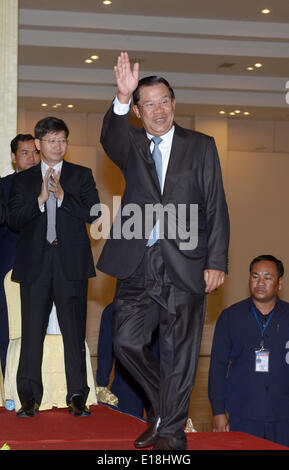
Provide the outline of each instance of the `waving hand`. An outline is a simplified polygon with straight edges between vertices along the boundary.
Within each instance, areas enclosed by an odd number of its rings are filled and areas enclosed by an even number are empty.
[[[122,52],[118,58],[117,63],[114,67],[115,74],[118,90],[117,94],[118,100],[122,103],[128,103],[131,96],[133,92],[136,88],[138,83],[139,73],[139,64],[135,63],[132,69],[130,62],[129,57],[127,52]]]

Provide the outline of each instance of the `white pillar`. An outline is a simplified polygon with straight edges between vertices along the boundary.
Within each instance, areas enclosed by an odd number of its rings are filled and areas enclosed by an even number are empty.
[[[0,176],[5,176],[13,171],[10,155],[10,141],[14,138],[17,133],[17,94],[18,90],[17,83],[18,73],[17,75],[18,61],[18,0],[0,0]]]

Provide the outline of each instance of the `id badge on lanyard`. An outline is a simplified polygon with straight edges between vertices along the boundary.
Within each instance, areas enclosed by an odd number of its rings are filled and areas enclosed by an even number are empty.
[[[262,338],[262,340],[259,349],[255,349],[255,372],[269,372],[269,360],[270,352],[268,349],[264,348],[264,342]],[[261,332],[262,337],[263,338],[265,330],[266,330],[274,313],[274,309],[271,313],[265,327],[263,329],[261,326],[257,316],[256,311],[253,304],[252,305],[252,309],[256,320]]]
[[[260,349],[256,349],[255,352],[255,372],[269,372],[269,358],[270,352],[269,350],[264,348],[262,343]]]

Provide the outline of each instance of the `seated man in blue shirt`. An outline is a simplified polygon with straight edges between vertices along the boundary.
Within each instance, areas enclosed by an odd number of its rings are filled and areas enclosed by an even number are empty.
[[[213,431],[242,431],[289,447],[289,303],[279,299],[278,293],[282,288],[284,271],[283,262],[270,255],[262,255],[254,259],[250,265],[250,274],[249,285],[251,297],[235,304],[224,310],[217,321],[213,342],[209,375],[209,396],[213,413]]]

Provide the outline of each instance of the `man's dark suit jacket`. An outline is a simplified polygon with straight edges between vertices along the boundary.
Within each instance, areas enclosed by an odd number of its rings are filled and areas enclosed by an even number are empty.
[[[16,244],[19,237],[19,234],[11,230],[6,220],[6,222],[0,227],[0,272],[5,274],[13,267],[16,249]],[[3,190],[3,196],[5,204],[8,205],[11,185],[13,180],[16,173],[12,173],[1,179],[2,186]]]
[[[90,217],[90,210],[93,205],[99,203],[98,192],[90,169],[64,161],[59,179],[65,194],[61,206],[57,209],[56,220],[56,226],[59,255],[67,280],[80,280],[95,276],[94,264],[88,236],[85,223],[91,223],[96,217]],[[16,175],[11,188],[9,204],[9,222],[12,229],[21,233],[18,241],[14,269],[12,275],[13,280],[32,282],[38,275],[42,266],[43,254],[46,246],[47,216],[47,211],[41,212],[38,203],[38,197],[40,193],[42,183],[41,162],[37,165]]]
[[[168,227],[164,224],[164,238],[160,241],[162,254],[169,277],[176,286],[183,290],[191,291],[197,294],[204,294],[205,285],[203,277],[203,269],[214,269],[227,272],[229,233],[229,219],[217,149],[213,138],[198,132],[182,128],[176,124],[163,194],[161,194],[154,163],[150,151],[150,142],[144,130],[129,126],[129,113],[123,116],[114,114],[112,105],[105,117],[101,137],[101,142],[106,153],[123,172],[126,182],[126,186],[122,201],[122,207],[132,203],[137,204],[143,209],[145,204],[185,204],[189,211],[189,204],[198,204],[198,243],[195,249],[183,251],[179,249],[179,238],[171,239],[167,237]],[[144,237],[139,239],[112,239],[113,226],[109,240],[107,240],[97,266],[101,271],[120,279],[125,279],[133,273],[143,257],[147,241]],[[122,217],[123,222],[130,217]],[[190,222],[187,218],[187,230]]]
[[[9,333],[8,318],[7,305],[4,284],[5,275],[13,268],[17,242],[19,235],[11,230],[8,225],[8,213],[5,208],[6,216],[5,220],[2,219],[2,223],[0,227],[0,355],[3,373],[5,372],[6,356],[9,340]],[[5,204],[7,208],[9,197],[11,184],[15,173],[13,173],[1,178],[2,200]]]
[[[5,222],[6,216],[6,208],[4,200],[2,185],[2,179],[0,182],[1,183],[0,186],[0,224],[3,224]]]

